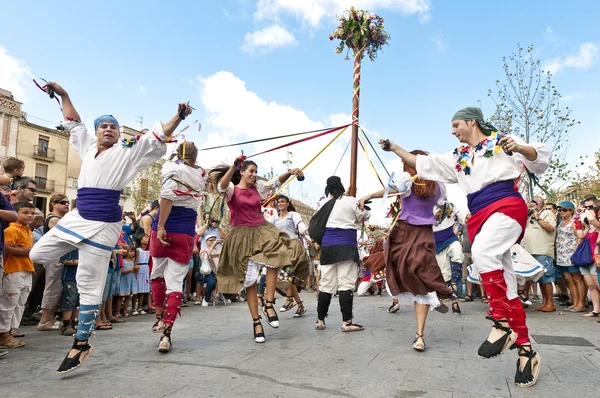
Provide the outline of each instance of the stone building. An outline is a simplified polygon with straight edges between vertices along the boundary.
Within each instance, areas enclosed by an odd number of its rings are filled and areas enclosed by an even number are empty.
[[[11,92],[0,88],[0,162],[1,162],[10,157],[15,157],[16,155],[17,134],[19,119],[21,116],[21,103],[15,100]]]

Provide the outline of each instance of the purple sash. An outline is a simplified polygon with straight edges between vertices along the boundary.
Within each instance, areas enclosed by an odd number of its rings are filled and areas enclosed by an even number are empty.
[[[120,191],[98,188],[83,187],[78,189],[77,194],[77,208],[81,216],[86,220],[106,222],[120,222],[124,213],[119,205],[120,197]]]
[[[511,180],[506,180],[493,183],[484,187],[480,190],[467,195],[468,205],[469,210],[472,215],[483,209],[494,202],[509,197],[523,198],[515,188],[515,183]]]
[[[357,233],[356,229],[327,228],[325,230],[322,241],[322,247],[330,246],[345,245],[357,247]]]
[[[192,236],[196,236],[195,228],[197,213],[194,209],[178,206],[173,206],[165,224],[165,228],[168,233],[180,233]],[[160,216],[160,207],[158,213],[154,219],[152,225],[152,230],[157,232],[157,227]]]

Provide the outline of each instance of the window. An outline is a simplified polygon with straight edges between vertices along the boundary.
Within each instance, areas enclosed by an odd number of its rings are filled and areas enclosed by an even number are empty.
[[[38,154],[48,155],[49,141],[49,137],[42,136],[40,135],[38,139],[38,146],[37,148]]]
[[[36,177],[47,178],[48,169],[48,165],[36,163],[35,166],[35,175]]]

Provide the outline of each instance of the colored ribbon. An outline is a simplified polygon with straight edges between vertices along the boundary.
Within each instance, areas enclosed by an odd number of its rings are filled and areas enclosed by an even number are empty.
[[[339,138],[350,125],[345,125],[347,126],[341,127],[343,129],[326,145],[306,164],[299,170],[303,171],[319,156],[335,141]],[[296,175],[292,175],[271,197],[263,202],[263,207],[270,202],[288,185],[296,178]],[[334,130],[338,130],[338,128]]]
[[[350,124],[343,126],[334,128],[309,137],[308,137],[284,144],[268,150],[260,152],[256,154],[246,157],[249,158],[254,157],[263,154],[287,147],[303,142],[317,138],[334,132],[343,129],[345,130]]]
[[[39,85],[35,79],[32,79],[36,86],[41,90],[46,93],[52,98],[56,99],[57,102],[61,111],[62,111],[62,107],[60,101],[54,92],[52,88],[48,89],[44,89],[43,87]],[[44,81],[47,85],[49,83],[48,81],[40,77],[40,79]]]

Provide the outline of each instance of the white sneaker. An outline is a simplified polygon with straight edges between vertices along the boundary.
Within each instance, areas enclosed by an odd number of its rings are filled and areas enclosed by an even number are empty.
[[[131,314],[131,316],[135,316],[139,315],[139,313],[136,309],[136,311],[133,311]]]
[[[203,299],[202,302],[202,307],[208,307],[209,304],[207,304],[209,303],[204,300],[206,299]]]
[[[160,341],[158,349],[159,353],[160,352],[166,353],[171,351],[171,347],[172,347],[169,337],[165,336],[163,336]]]
[[[225,299],[225,304],[227,305],[231,304],[232,301],[229,299]]]
[[[148,313],[146,311],[142,310],[140,310],[139,313],[139,315],[145,315]]]

